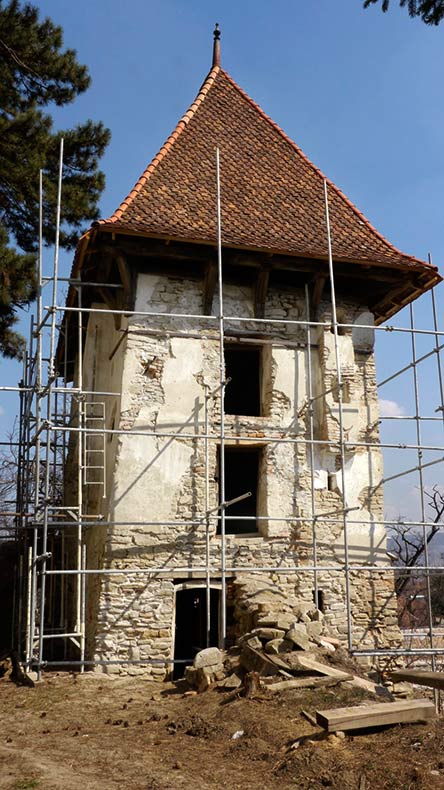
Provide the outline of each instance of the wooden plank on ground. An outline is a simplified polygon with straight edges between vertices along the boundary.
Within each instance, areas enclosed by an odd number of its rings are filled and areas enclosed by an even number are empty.
[[[346,680],[350,680],[354,677],[351,675],[344,675],[344,678],[330,677],[312,677],[296,678],[291,680],[279,681],[268,685],[267,688],[268,688],[274,691],[280,691],[289,689],[308,688],[308,689],[313,688],[333,686],[343,682]]]
[[[290,673],[285,671],[281,668],[267,656],[255,648],[248,642],[248,641],[242,645],[241,660],[241,665],[250,671],[256,671],[263,676],[280,674],[291,679]]]
[[[388,679],[395,682],[405,681],[416,684],[444,690],[444,672],[425,671],[410,669],[405,670],[395,670],[388,673],[387,674]]]
[[[398,702],[373,704],[366,706],[357,706],[321,711],[316,711],[316,722],[329,731],[359,729],[371,727],[376,727],[400,723],[426,721],[435,719],[437,715],[434,704],[431,700],[422,699],[404,700]]]
[[[292,669],[294,670],[298,669],[302,671],[311,671],[326,676],[343,680],[350,680],[352,676],[350,674],[326,664],[317,661],[307,654],[301,651],[300,656],[298,652],[297,658],[293,664]]]

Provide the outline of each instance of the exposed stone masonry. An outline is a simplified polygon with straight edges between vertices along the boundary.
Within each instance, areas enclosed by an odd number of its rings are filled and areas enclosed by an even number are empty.
[[[217,391],[219,384],[219,340],[215,320],[159,317],[131,319],[127,335],[113,358],[113,370],[101,367],[96,387],[123,394],[106,398],[107,425],[129,431],[107,441],[107,497],[89,498],[92,513],[97,509],[111,524],[88,531],[88,567],[122,569],[122,573],[88,579],[88,656],[107,660],[146,659],[148,664],[112,666],[108,671],[149,672],[153,677],[164,678],[174,651],[175,593],[177,583],[204,584],[206,559],[205,474],[205,392]],[[305,321],[305,293],[283,288],[269,290],[264,316],[284,321],[281,325],[254,320],[252,288],[228,283],[224,290],[224,312],[227,317],[246,316],[248,322],[225,321],[226,335],[263,340],[261,359],[261,417],[225,415],[227,443],[260,447],[257,534],[226,536],[227,568],[276,568],[259,574],[228,571],[234,582],[234,629],[237,635],[265,620],[271,609],[290,615],[299,602],[313,603],[314,572],[294,572],[291,567],[313,566],[313,508],[314,504],[318,565],[344,563],[344,534],[337,374],[329,304],[320,304],[319,320],[327,325],[310,329],[311,349],[307,345],[307,324],[291,325],[287,320]],[[350,561],[361,565],[386,562],[381,493],[382,461],[378,441],[378,410],[371,330],[360,328],[373,320],[362,305],[341,302],[341,320],[354,326],[340,331],[339,344],[343,382],[346,499]],[[354,644],[358,646],[393,645],[398,639],[392,574],[351,572],[350,583]],[[201,281],[140,273],[137,286],[136,311],[201,313]],[[347,633],[344,573],[318,571],[326,624],[331,634],[345,640]],[[121,335],[110,324],[110,317],[96,313],[88,328],[84,366],[85,387],[89,387],[94,355],[100,360]],[[217,438],[208,440],[209,509],[218,507]],[[221,539],[216,534],[217,518],[210,520],[209,560],[214,585],[220,584]],[[220,401],[217,395],[208,401],[210,434],[217,437],[220,429]],[[310,437],[310,409],[308,375],[308,353],[313,373],[313,446],[306,442]],[[94,327],[98,328],[99,348],[92,343]],[[131,567],[147,571],[132,575]],[[257,594],[258,584],[264,585],[262,596]],[[358,445],[372,441],[372,449]],[[217,299],[212,314],[217,315]]]

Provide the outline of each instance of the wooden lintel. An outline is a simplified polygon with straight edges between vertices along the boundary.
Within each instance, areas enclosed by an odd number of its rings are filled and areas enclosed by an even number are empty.
[[[265,318],[265,305],[268,289],[270,273],[270,265],[264,265],[259,270],[256,277],[255,292],[254,304],[255,312],[255,317],[260,318]]]
[[[123,255],[119,254],[115,257],[119,273],[124,290],[124,308],[132,309],[135,296],[135,291],[134,274],[128,265],[126,258]]]
[[[217,266],[214,261],[210,261],[207,265],[205,271],[203,283],[203,315],[211,315],[213,301],[217,279]]]

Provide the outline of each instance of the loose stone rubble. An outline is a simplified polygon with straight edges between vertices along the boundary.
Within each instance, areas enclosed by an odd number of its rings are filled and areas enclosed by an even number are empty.
[[[185,678],[191,687],[202,693],[213,685],[228,690],[241,689],[247,673],[258,673],[264,683],[272,685],[273,681],[292,678],[294,674],[307,673],[307,660],[313,659],[313,666],[319,667],[315,660],[320,660],[336,649],[333,643],[338,640],[330,640],[327,631],[323,614],[314,606],[301,604],[297,616],[287,617],[279,615],[269,625],[256,627],[239,637],[236,645],[226,651],[211,647],[198,652],[192,666],[186,667]],[[351,675],[332,669],[336,681],[350,679]],[[325,675],[329,674],[329,667],[325,663]],[[306,654],[305,662],[300,659],[301,654]]]

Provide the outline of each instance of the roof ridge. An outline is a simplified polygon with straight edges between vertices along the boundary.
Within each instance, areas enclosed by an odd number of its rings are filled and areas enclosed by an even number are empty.
[[[153,159],[145,169],[133,188],[109,218],[100,220],[98,224],[106,224],[116,222],[120,220],[125,212],[142,189],[145,184],[162,160],[167,154],[177,139],[195,114],[214,82],[218,73],[223,70],[217,65],[211,69],[203,83],[194,101],[179,121],[174,129]]]
[[[409,260],[430,266],[429,263],[413,256],[408,255],[395,246],[379,232],[365,216],[343,192],[340,188],[323,173],[310,159],[302,150],[285,132],[238,84],[225,69],[220,68],[220,72],[225,76],[232,85],[249,104],[273,127],[310,167],[322,177],[326,182],[337,194],[353,211],[364,224],[381,240],[392,250]]]

